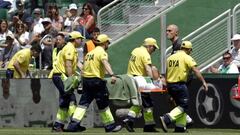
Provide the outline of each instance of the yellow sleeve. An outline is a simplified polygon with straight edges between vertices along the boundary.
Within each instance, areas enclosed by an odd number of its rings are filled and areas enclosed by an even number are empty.
[[[108,60],[108,54],[105,52],[100,55],[100,59],[103,60],[103,59]]]
[[[144,65],[152,64],[150,55],[143,55],[142,58],[143,56],[142,60]]]
[[[68,49],[64,55],[65,59],[68,60],[73,60],[74,58],[75,53],[74,52],[72,49]]]
[[[20,63],[20,64],[24,62],[26,58],[27,57],[23,55],[19,55],[19,58],[18,56],[16,60]]]

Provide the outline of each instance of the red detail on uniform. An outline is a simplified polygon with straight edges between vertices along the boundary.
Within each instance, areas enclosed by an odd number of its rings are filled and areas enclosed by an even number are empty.
[[[237,88],[233,88],[233,98],[237,100],[240,100],[240,76],[239,74],[238,81],[238,87]]]

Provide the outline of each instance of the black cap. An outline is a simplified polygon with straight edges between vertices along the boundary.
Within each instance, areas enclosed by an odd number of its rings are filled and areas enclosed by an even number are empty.
[[[16,2],[16,6],[18,7],[22,7],[24,5],[20,0]]]
[[[39,42],[33,42],[32,45],[31,50],[34,50],[38,52],[39,53],[43,52],[42,51],[42,49],[41,46],[37,43]]]

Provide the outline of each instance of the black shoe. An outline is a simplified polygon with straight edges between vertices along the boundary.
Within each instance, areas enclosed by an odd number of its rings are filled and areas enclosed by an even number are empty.
[[[120,125],[110,124],[112,125],[107,125],[109,126],[105,127],[105,132],[117,132],[121,130],[122,128],[122,126]]]
[[[145,125],[143,131],[144,132],[160,132],[155,129],[155,125]]]
[[[193,126],[194,122],[193,120],[189,122],[187,122],[186,127],[189,128],[192,126]]]
[[[80,122],[71,121],[68,126],[67,129],[64,130],[64,132],[82,132],[86,130],[86,128],[81,126],[80,127]]]
[[[187,132],[187,131],[186,127],[175,127],[175,128],[174,132],[179,133],[183,133]]]
[[[52,128],[52,132],[63,132],[64,124],[57,122],[55,122]]]
[[[129,132],[135,132],[135,130],[133,128],[134,122],[130,120],[128,118],[126,119],[125,120],[124,118],[123,123],[125,127],[128,131]]]
[[[75,130],[67,129],[63,129],[63,132],[82,132],[86,130],[86,127],[80,126]]]
[[[78,132],[82,132],[86,130],[86,127],[80,126],[78,128]]]
[[[168,129],[166,124],[164,120],[164,116],[160,116],[160,121],[161,127],[164,132],[168,132]]]
[[[62,128],[52,127],[52,132],[63,132],[65,130]]]

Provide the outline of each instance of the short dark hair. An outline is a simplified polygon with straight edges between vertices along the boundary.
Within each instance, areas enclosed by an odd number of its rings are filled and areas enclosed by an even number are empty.
[[[24,2],[23,4],[21,0],[17,0],[16,2],[16,6],[17,8],[22,7],[24,6]]]
[[[221,56],[225,57],[223,56],[228,55],[231,57],[232,57],[232,54],[228,51],[227,51]]]
[[[95,27],[92,32],[100,32],[100,29],[97,27]]]
[[[32,44],[31,50],[34,50],[38,52],[39,53],[43,52],[42,51],[42,49],[40,45],[38,44]]]
[[[60,37],[65,38],[65,35],[62,33],[60,31],[57,35],[58,36],[62,36]]]

